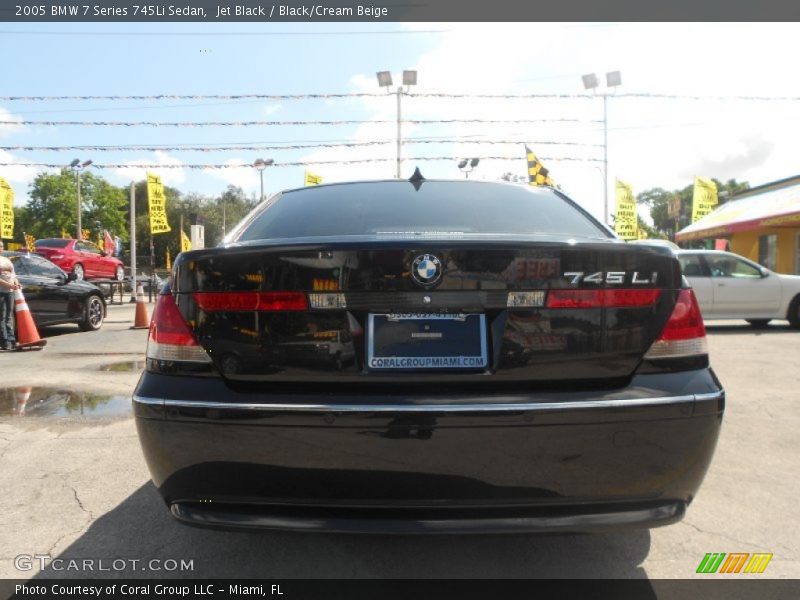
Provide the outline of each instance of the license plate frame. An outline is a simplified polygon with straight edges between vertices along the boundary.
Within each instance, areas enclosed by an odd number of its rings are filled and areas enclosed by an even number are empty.
[[[488,352],[486,318],[485,313],[369,313],[367,323],[367,355],[366,366],[367,370],[380,372],[393,371],[468,371],[485,370],[488,366]],[[477,320],[473,326],[477,331],[480,349],[478,354],[439,356],[382,355],[376,354],[376,326],[384,327],[391,322],[427,321],[437,323],[467,322]],[[420,339],[424,340],[426,333],[418,332]],[[471,333],[467,328],[462,333]]]

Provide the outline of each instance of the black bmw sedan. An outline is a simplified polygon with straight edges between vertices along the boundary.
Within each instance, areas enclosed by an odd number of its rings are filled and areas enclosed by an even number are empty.
[[[181,253],[154,309],[144,371],[133,398],[139,436],[152,477],[173,516],[187,524],[214,527],[397,533],[462,532],[583,531],[665,525],[680,520],[697,493],[713,455],[724,411],[724,391],[709,365],[705,332],[697,303],[670,248],[627,245],[561,192],[553,189],[484,182],[413,179],[335,184],[284,191],[265,201],[238,225],[221,247]]]
[[[68,275],[49,260],[35,254],[12,252],[2,252],[13,263],[16,275],[22,286],[22,290],[37,327],[62,324],[75,323],[84,331],[100,330],[104,321],[106,312],[106,303],[102,291],[95,285],[85,281],[76,280],[74,275]]]

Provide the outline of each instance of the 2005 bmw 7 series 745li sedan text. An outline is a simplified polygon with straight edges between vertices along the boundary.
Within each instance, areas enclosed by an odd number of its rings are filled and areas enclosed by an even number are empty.
[[[665,525],[681,519],[696,494],[712,458],[724,411],[724,391],[709,365],[705,332],[699,308],[671,249],[626,244],[562,193],[554,189],[485,182],[424,180],[417,172],[412,179],[335,184],[285,191],[266,200],[241,222],[220,247],[181,253],[158,299],[152,319],[145,370],[133,396],[138,433],[153,480],[175,518],[196,526],[396,533],[459,532],[584,531]]]

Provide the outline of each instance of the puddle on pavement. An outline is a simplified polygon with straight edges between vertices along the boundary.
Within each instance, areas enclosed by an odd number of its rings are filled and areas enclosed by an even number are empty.
[[[99,367],[99,371],[112,372],[137,372],[141,371],[145,368],[146,360],[136,360],[134,361],[124,361],[104,364]]]
[[[39,387],[15,387],[13,388],[0,388],[0,417],[25,417],[58,419],[67,418],[90,419],[97,418],[104,419],[127,416],[132,413],[130,396],[103,393],[81,392]]]

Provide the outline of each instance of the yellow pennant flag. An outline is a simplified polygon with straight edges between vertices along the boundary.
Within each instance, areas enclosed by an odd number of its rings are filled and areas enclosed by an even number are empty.
[[[71,239],[71,235],[64,229],[62,227],[61,234],[61,238],[64,239]]]
[[[88,229],[82,229],[81,234],[81,239],[84,241],[89,241],[90,237],[90,230]]]
[[[632,240],[639,239],[637,211],[636,204],[632,189],[630,185],[619,180],[616,180],[616,196],[615,231],[619,237],[625,240]]]
[[[311,172],[306,170],[304,173],[304,186],[309,186],[318,185],[322,183],[322,177]]]
[[[169,249],[167,246],[165,253],[165,257],[166,269],[169,270],[171,269],[171,258]]]
[[[0,178],[0,238],[13,238],[14,220],[13,204],[14,198],[14,194],[13,190],[9,184],[5,179]]]
[[[701,219],[713,211],[718,204],[718,198],[717,187],[713,180],[697,176],[695,180],[693,195],[692,212],[692,223]]]
[[[166,201],[160,176],[149,173],[147,175],[147,191],[150,220],[151,233],[156,234],[170,232],[171,230],[167,220],[166,207]]]
[[[182,229],[180,233],[180,238],[181,252],[188,251],[192,249],[191,239],[185,234]]]

